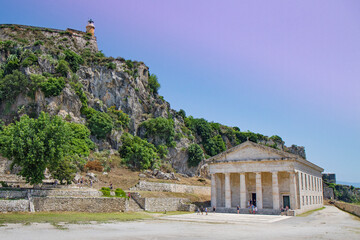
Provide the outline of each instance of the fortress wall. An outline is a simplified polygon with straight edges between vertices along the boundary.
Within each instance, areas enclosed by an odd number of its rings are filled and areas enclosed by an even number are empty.
[[[63,211],[86,212],[123,212],[127,211],[128,207],[128,200],[124,198],[95,197],[89,197],[87,198],[83,197],[34,197],[33,201],[34,203],[34,207],[36,212],[41,211]]]
[[[190,193],[194,193],[204,195],[211,195],[211,187],[199,186],[185,185],[181,184],[165,183],[158,183],[154,182],[140,181],[135,187],[130,189],[130,190],[134,191],[150,191],[169,192]]]
[[[355,215],[359,217],[360,217],[360,205],[356,205],[348,203],[343,202],[335,201],[334,205],[340,209]]]
[[[173,211],[177,211],[182,210],[184,209],[183,205],[185,205],[185,203],[189,201],[188,199],[184,198],[145,198],[145,210],[147,211],[154,212]]]
[[[3,212],[29,212],[29,200],[1,200],[0,198],[0,213]]]

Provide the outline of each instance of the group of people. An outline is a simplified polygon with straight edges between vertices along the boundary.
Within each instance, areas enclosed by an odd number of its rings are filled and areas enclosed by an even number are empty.
[[[255,213],[259,210],[258,209],[256,205],[256,202],[254,201],[248,201],[247,206],[249,210],[249,213],[252,214],[257,214]]]
[[[197,215],[200,215],[200,212],[202,216],[203,215],[204,211],[207,216],[208,214],[208,209],[206,206],[205,209],[202,205],[201,207],[198,207],[197,210]]]
[[[83,177],[78,179],[76,184],[80,187],[84,185],[92,187],[93,183],[94,182],[90,179],[91,180],[85,179]]]

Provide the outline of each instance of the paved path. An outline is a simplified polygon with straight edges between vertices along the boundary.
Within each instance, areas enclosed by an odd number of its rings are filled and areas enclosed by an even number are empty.
[[[239,214],[217,213],[210,213],[207,215],[200,215],[193,213],[194,214],[175,215],[163,217],[161,219],[171,220],[178,221],[197,222],[218,223],[225,223],[242,224],[246,223],[247,224],[267,223],[271,223],[291,218],[292,217],[284,216],[263,215],[243,214]]]
[[[169,216],[155,220],[147,220],[131,222],[120,222],[104,224],[83,224],[85,225],[74,224],[68,225],[68,230],[59,230],[48,224],[35,224],[28,226],[16,224],[0,227],[0,239],[21,240],[33,240],[84,239],[88,240],[99,239],[109,240],[112,239],[150,240],[154,239],[182,239],[206,240],[213,239],[274,239],[278,240],[287,239],[295,240],[299,239],[303,240],[308,239],[346,239],[344,240],[360,239],[360,223],[359,219],[332,206],[327,206],[325,210],[318,211],[306,217],[286,217],[274,216],[223,214],[206,216],[202,215],[198,216],[193,214],[178,216]],[[220,222],[221,219],[227,222]],[[187,217],[191,221],[186,221]],[[213,223],[210,222],[214,219]]]

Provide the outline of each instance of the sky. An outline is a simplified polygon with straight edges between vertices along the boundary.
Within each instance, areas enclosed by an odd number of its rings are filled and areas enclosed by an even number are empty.
[[[326,172],[335,172],[338,180],[349,182],[360,182],[360,1],[308,0],[295,1],[283,0],[132,0],[73,1],[41,0],[0,0],[0,23],[10,23],[62,29],[70,28],[84,30],[89,18],[94,20],[99,49],[107,56],[143,61],[158,78],[161,85],[160,92],[175,110],[184,109],[190,115],[231,126],[237,126],[243,131],[249,130],[269,136],[280,135],[289,147],[293,144],[305,146],[308,160],[324,168]]]

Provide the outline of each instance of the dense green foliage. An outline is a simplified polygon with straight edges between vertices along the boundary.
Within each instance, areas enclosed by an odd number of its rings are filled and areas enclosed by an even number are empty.
[[[116,188],[118,189],[115,189],[115,196],[117,197],[126,198],[127,197],[125,191],[120,188]]]
[[[9,74],[2,78],[0,78],[0,101],[11,101],[11,102],[22,92],[26,91],[26,87],[28,84],[28,80],[26,76],[16,69],[12,74]]]
[[[93,109],[90,110],[91,114],[87,116],[88,120],[88,126],[92,134],[96,136],[99,139],[103,139],[107,136],[108,132],[109,134],[113,128],[113,121],[112,119],[107,113],[98,111],[97,111]]]
[[[171,146],[173,141],[174,141],[175,132],[174,127],[174,122],[172,119],[168,119],[161,117],[157,117],[159,118],[150,119],[146,121],[145,121],[140,125],[145,128],[146,132],[146,137],[151,138],[159,138],[161,142],[165,143],[169,146]]]
[[[71,71],[69,66],[68,62],[67,62],[64,60],[59,60],[55,70],[56,70],[57,73],[61,75],[59,76],[67,77],[68,73]]]
[[[70,124],[64,121],[58,116],[52,117],[42,112],[38,119],[33,119],[25,115],[19,121],[5,127],[0,133],[0,153],[11,160],[13,160],[12,166],[16,165],[21,167],[20,175],[24,176],[26,181],[35,184],[41,183],[44,178],[44,172],[47,167],[50,171],[50,173],[60,181],[70,182],[76,169],[73,156],[77,154],[85,156],[89,155],[89,147],[93,146],[88,139],[89,134],[84,127],[79,124]]]
[[[4,67],[4,72],[5,76],[7,74],[11,74],[14,70],[18,70],[20,66],[20,62],[17,56],[15,55],[10,55],[7,59],[7,60]]]
[[[333,189],[334,191],[335,199],[338,200],[351,203],[359,203],[360,201],[360,189],[352,186],[342,185],[341,184],[327,183],[329,187]]]
[[[108,197],[112,196],[111,195],[111,193],[109,192],[111,192],[110,188],[106,187],[102,187],[100,190],[103,194],[103,196]]]
[[[79,69],[79,66],[84,63],[84,61],[82,57],[74,52],[68,49],[66,49],[65,51],[64,49],[65,59],[69,64],[71,69],[75,74]]]
[[[112,119],[113,119],[114,123],[114,128],[118,130],[120,130],[129,126],[129,122],[130,120],[128,115],[121,110],[116,110],[115,106],[110,106],[112,107],[108,108],[108,112],[107,112]]]
[[[44,93],[46,97],[57,96],[60,94],[65,86],[65,82],[64,78],[60,77],[61,78],[54,78],[52,77],[41,83],[41,89]]]
[[[160,89],[160,82],[159,84],[158,79],[156,75],[155,74],[151,74],[149,77],[148,82],[149,85],[148,85],[150,89],[153,93],[157,94],[159,89]]]
[[[226,148],[225,143],[220,135],[216,135],[216,136],[210,139],[206,142],[204,143],[204,147],[207,154],[211,156],[214,156],[226,150]]]
[[[126,164],[137,169],[146,169],[158,166],[159,164],[159,158],[154,145],[147,142],[147,141],[140,138],[136,136],[133,136],[127,133],[124,133],[121,138],[123,144],[119,150],[120,154],[122,158]]]
[[[203,151],[199,145],[197,144],[191,144],[188,149],[188,166],[190,167],[194,167],[198,165],[203,159]]]

